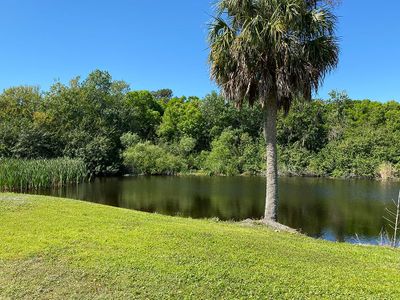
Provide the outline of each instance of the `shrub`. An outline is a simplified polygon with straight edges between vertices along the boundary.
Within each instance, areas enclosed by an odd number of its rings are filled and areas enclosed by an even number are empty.
[[[326,176],[346,178],[356,178],[360,177],[369,178],[374,178],[376,174],[376,171],[380,163],[379,157],[375,156],[373,150],[373,146],[369,147],[364,145],[358,141],[356,137],[351,141],[345,140],[335,143],[331,143],[314,157],[311,160],[309,169],[318,176]]]
[[[166,150],[158,145],[154,145],[148,142],[140,143],[136,145],[127,149],[123,155],[125,165],[130,168],[133,174],[154,175],[173,175],[178,173],[182,169],[183,165],[182,159],[170,153]]]
[[[235,145],[238,141],[238,137],[236,131],[229,129],[224,131],[221,135],[212,142],[212,148],[204,163],[204,169],[208,171],[212,175],[227,175],[231,176],[240,174],[239,165],[239,156],[237,152],[237,148]]]
[[[120,142],[121,140],[122,147],[126,149],[135,145],[139,143],[141,139],[140,138],[137,134],[129,132],[126,132],[128,133],[124,133],[120,138]]]
[[[300,146],[299,143],[294,143],[296,144],[285,147],[280,146],[278,147],[279,155],[278,157],[279,161],[279,167],[280,173],[284,175],[295,176],[309,175],[308,171],[308,167],[312,154],[305,148]]]
[[[203,167],[210,175],[226,175],[231,176],[245,173],[248,174],[259,174],[263,169],[264,160],[263,157],[263,144],[258,140],[254,140],[248,133],[244,133],[240,130],[232,129],[228,128],[222,132],[222,134],[212,142],[211,150],[205,159],[203,159]]]
[[[241,173],[249,175],[258,175],[262,173],[265,169],[265,142],[263,138],[256,139],[252,139],[247,133],[243,133],[240,137],[241,139],[240,148],[240,152],[241,158],[240,156]]]
[[[387,180],[395,177],[396,170],[392,164],[387,162],[383,162],[385,163],[381,163],[378,168],[378,172],[377,172],[379,176],[382,180]]]
[[[120,170],[121,162],[120,158],[120,154],[117,146],[111,138],[103,136],[94,136],[88,143],[82,147],[78,149],[76,153],[78,158],[82,159],[86,164],[91,174],[96,176],[101,175],[108,175],[117,174]]]

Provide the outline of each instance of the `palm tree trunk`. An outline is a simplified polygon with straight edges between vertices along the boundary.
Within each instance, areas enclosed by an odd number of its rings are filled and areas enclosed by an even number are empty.
[[[276,209],[278,201],[278,179],[277,156],[277,149],[276,140],[277,130],[276,126],[277,122],[277,100],[273,97],[268,97],[264,109],[264,135],[266,143],[266,198],[264,220],[266,222],[276,222],[277,218]]]

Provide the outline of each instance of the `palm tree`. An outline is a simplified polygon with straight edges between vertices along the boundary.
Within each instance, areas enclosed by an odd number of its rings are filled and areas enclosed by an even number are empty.
[[[335,32],[336,17],[332,12],[332,6],[317,0],[220,0],[216,6],[216,15],[209,29],[210,54],[209,58],[211,77],[219,85],[224,96],[235,103],[240,108],[245,101],[252,105],[259,102],[264,112],[264,132],[266,143],[266,200],[264,221],[273,224],[277,221],[276,208],[278,201],[278,181],[276,135],[276,125],[279,108],[287,113],[293,100],[298,99],[311,100],[312,91],[317,91],[325,75],[337,66],[339,49]]]

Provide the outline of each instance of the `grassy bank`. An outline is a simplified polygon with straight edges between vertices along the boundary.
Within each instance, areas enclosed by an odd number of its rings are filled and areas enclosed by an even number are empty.
[[[12,159],[0,159],[0,191],[19,191],[34,190],[51,187],[62,186],[67,184],[83,182],[87,175],[87,170],[83,161],[74,159],[64,158],[60,158],[58,159],[52,159],[48,160],[44,159],[40,160]]]
[[[104,298],[112,299],[147,298],[152,299],[185,298],[203,299],[268,298],[278,299],[331,298],[349,299],[353,298],[396,299],[400,298],[400,253],[396,250],[383,248],[357,246],[320,241],[294,234],[276,232],[265,228],[209,221],[194,220],[143,213],[70,200],[14,194],[0,194],[0,299],[22,299],[42,298],[51,299],[77,298],[82,299]]]

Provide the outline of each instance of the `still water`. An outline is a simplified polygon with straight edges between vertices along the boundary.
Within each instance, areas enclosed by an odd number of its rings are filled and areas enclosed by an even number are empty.
[[[46,194],[82,200],[148,212],[156,212],[161,214],[185,216],[195,218],[218,218],[222,220],[243,220],[248,218],[259,219],[263,215],[265,190],[265,179],[261,177],[121,177],[97,179],[93,182],[46,192]],[[308,235],[314,237],[337,241],[373,243],[379,243],[381,229],[387,228],[385,208],[392,206],[392,199],[396,199],[400,186],[398,182],[382,182],[363,180],[335,180],[311,178],[280,178],[280,201],[278,211],[279,221]]]

